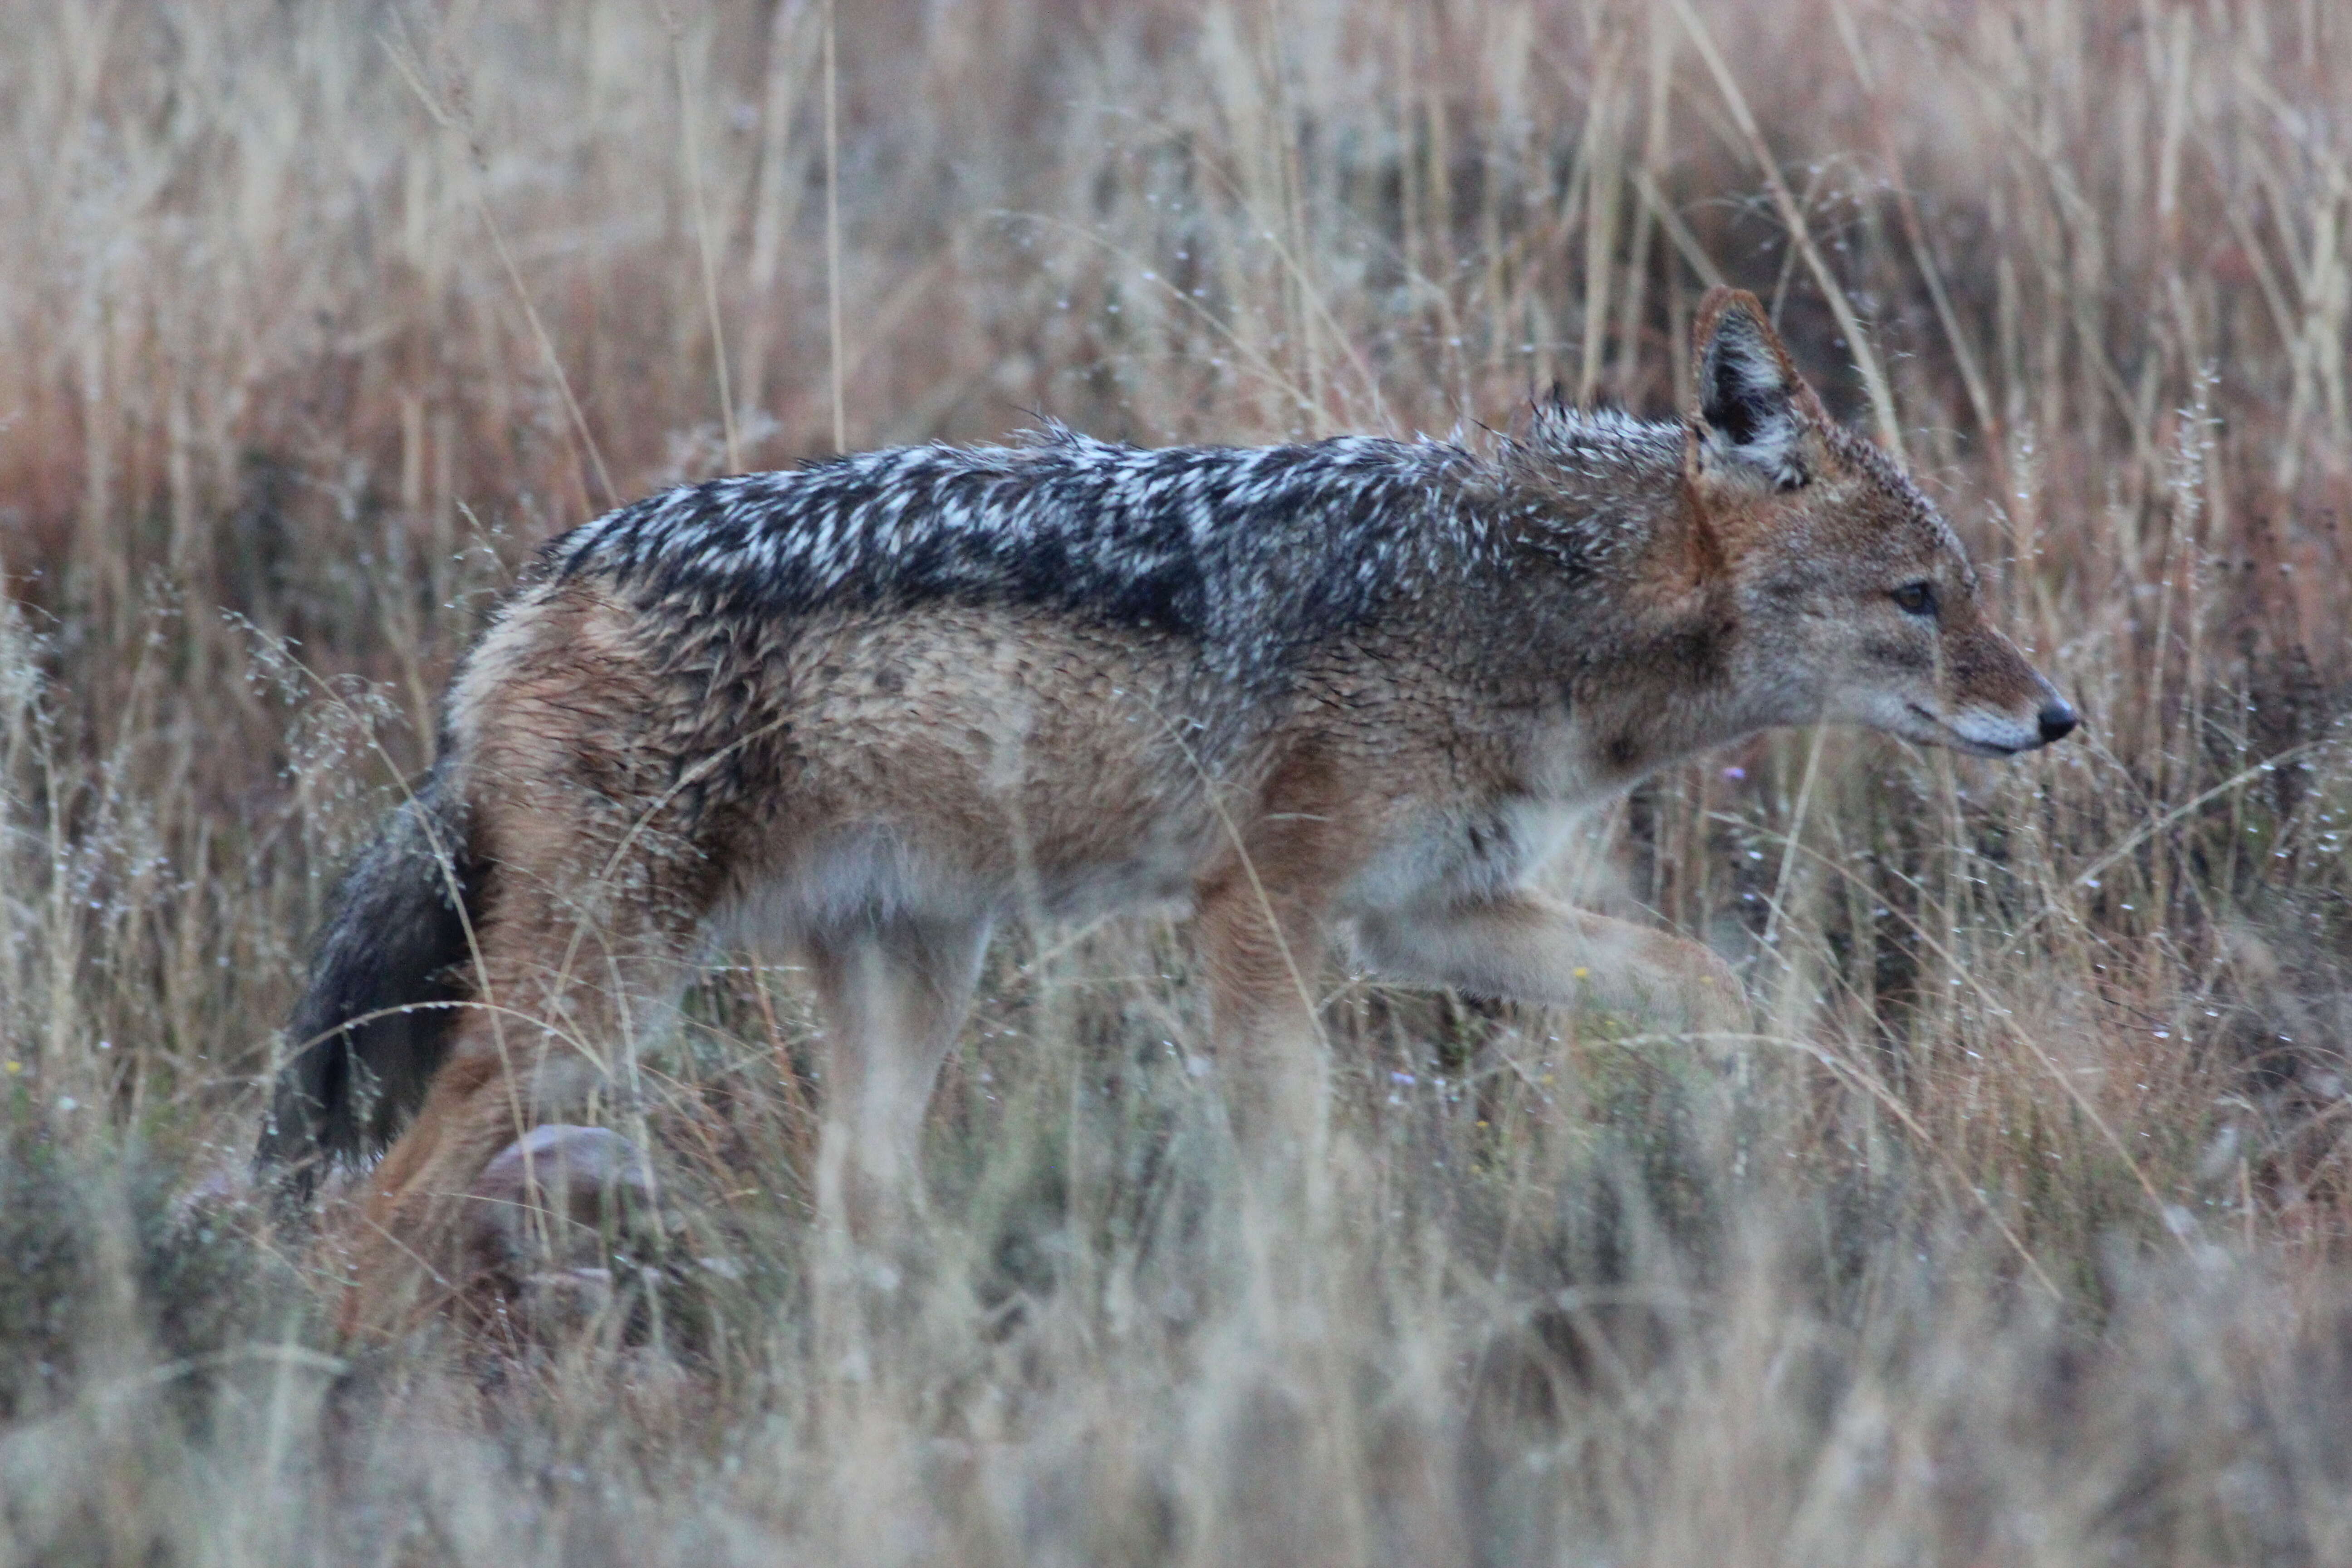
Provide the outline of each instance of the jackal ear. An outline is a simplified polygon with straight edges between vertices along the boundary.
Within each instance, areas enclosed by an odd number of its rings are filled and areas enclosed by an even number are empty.
[[[1703,300],[1696,327],[1699,408],[1704,428],[1699,453],[1703,466],[1733,466],[1780,489],[1795,489],[1807,479],[1801,414],[1801,384],[1788,354],[1753,294],[1717,287]]]

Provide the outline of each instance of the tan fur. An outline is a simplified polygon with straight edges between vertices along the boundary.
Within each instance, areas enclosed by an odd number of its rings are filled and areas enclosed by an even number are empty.
[[[2055,696],[1983,616],[1958,551],[1895,512],[1874,460],[1831,426],[1748,298],[1717,294],[1701,314],[1702,353],[1728,316],[1777,356],[1801,432],[1784,455],[1810,481],[1784,491],[1742,470],[1719,434],[1693,418],[1678,491],[1621,498],[1664,519],[1578,642],[1574,670],[1528,663],[1522,634],[1484,605],[1434,603],[1316,654],[1277,704],[1237,707],[1178,642],[1025,608],[945,604],[884,615],[841,610],[799,631],[730,707],[662,674],[663,641],[637,608],[581,580],[551,576],[527,589],[468,661],[452,699],[452,741],[479,855],[497,868],[497,892],[478,925],[479,980],[421,1114],[373,1174],[347,1327],[388,1329],[458,1280],[467,1196],[488,1162],[532,1125],[588,1118],[604,1097],[627,1094],[636,1045],[656,1033],[713,933],[797,953],[811,968],[828,1026],[819,1199],[829,1225],[871,1235],[921,1192],[913,1166],[923,1107],[959,1029],[992,927],[1003,916],[1063,917],[1164,901],[1191,905],[1235,1122],[1259,1146],[1315,1121],[1320,1068],[1300,1065],[1327,949],[1349,934],[1368,964],[1401,978],[1545,1004],[1605,1003],[1686,1028],[1743,1030],[1747,1011],[1733,972],[1702,945],[1565,907],[1524,887],[1566,812],[1606,797],[1662,763],[1770,723],[1853,718],[1932,742],[2004,749]],[[1931,649],[1882,599],[1912,573],[1941,583],[1947,608]],[[1773,620],[1774,595],[1829,594],[1824,572],[1853,575],[1851,615]],[[1849,673],[1912,661],[1916,678]]]

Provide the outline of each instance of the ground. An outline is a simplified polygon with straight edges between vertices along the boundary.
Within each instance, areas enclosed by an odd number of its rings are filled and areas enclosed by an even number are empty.
[[[1693,0],[1690,5],[872,5],[801,4],[99,8],[1,2],[0,115],[16,158],[0,186],[0,1562],[2336,1563],[2352,1555],[2345,1053],[2352,1027],[2347,167],[2352,18],[2294,0],[2215,8]],[[1965,762],[1853,733],[1776,735],[1657,778],[1593,821],[1551,877],[1563,892],[1705,940],[1738,966],[1758,1008],[1751,1039],[1653,1037],[1637,1018],[1500,1009],[1326,973],[1335,1108],[1327,1213],[1244,1225],[1181,930],[1145,921],[1009,935],[934,1110],[925,1234],[887,1267],[828,1283],[811,1237],[812,1026],[797,976],[723,953],[674,1036],[642,1042],[649,1093],[621,1131],[659,1153],[662,1185],[575,1271],[391,1345],[339,1341],[335,1251],[256,1202],[245,1178],[268,1068],[334,871],[431,750],[436,690],[493,595],[539,539],[667,481],[901,440],[993,438],[1050,416],[1109,438],[1231,441],[1506,426],[1542,389],[1664,415],[1682,398],[1690,307],[1717,277],[1756,289],[1839,415],[1899,450],[1971,546],[1998,616],[2086,716],[2083,733],[2019,763]]]

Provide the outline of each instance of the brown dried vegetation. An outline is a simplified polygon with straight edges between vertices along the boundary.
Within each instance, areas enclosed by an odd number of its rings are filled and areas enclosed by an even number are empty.
[[[1837,0],[1221,5],[897,0],[773,3],[0,5],[0,1559],[14,1562],[2342,1562],[2352,1556],[2347,1131],[2352,1131],[2352,16],[2316,0]],[[604,1250],[613,1285],[348,1361],[324,1330],[331,1282],[243,1199],[257,1091],[332,869],[430,748],[434,696],[490,595],[533,541],[666,480],[887,441],[995,437],[1045,414],[1110,437],[1234,440],[1497,422],[1549,384],[1663,413],[1686,381],[1687,311],[1717,278],[1756,289],[1837,411],[1900,449],[1971,542],[2006,622],[2087,715],[2082,736],[2019,765],[1975,763],[1850,734],[1775,736],[1643,786],[1560,873],[1586,899],[1706,938],[1743,966],[1764,1026],[1736,1053],[1631,1036],[1613,1019],[1499,1012],[1334,978],[1325,1015],[1340,1077],[1329,1229],[1273,1248],[1318,1286],[1267,1311],[1263,1244],[1224,1229],[1231,1148],[1183,1047],[1199,1016],[1183,943],[1165,931],[1047,931],[1003,944],[932,1127],[934,1246],[891,1287],[824,1302],[805,1268],[812,1097],[800,983],[736,963],[713,973],[679,1038],[646,1042],[642,1121],[669,1183]]]

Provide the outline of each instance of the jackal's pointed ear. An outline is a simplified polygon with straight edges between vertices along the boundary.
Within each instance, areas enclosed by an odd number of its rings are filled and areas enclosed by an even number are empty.
[[[1795,489],[1808,479],[1803,420],[1813,401],[1754,295],[1716,287],[1703,300],[1696,325],[1699,412],[1703,426],[1697,455],[1702,467],[1725,466],[1780,489]]]

